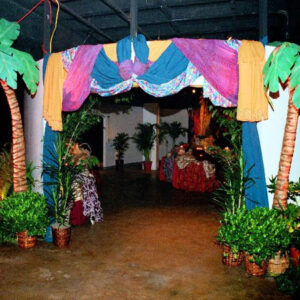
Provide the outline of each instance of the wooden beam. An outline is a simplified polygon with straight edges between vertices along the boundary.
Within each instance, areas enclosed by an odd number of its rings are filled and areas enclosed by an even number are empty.
[[[137,0],[130,0],[130,34],[132,39],[134,39],[137,35],[137,27],[138,21],[137,23],[138,9]]]
[[[102,0],[98,0],[100,1],[107,6],[117,13],[117,14],[119,17],[130,25],[131,20],[130,16],[129,16],[119,7],[111,0],[112,1]],[[138,31],[144,35],[147,39],[151,39],[152,38],[137,25],[137,27]]]
[[[79,21],[84,24],[88,27],[92,29],[99,34],[107,39],[108,41],[113,42],[114,42],[114,39],[110,36],[106,34],[106,33],[99,29],[94,25],[88,21],[86,20],[78,14],[68,6],[62,3],[60,3],[60,7],[69,14],[71,15]],[[57,4],[55,0],[53,0],[51,1],[57,5]]]
[[[267,0],[259,0],[259,40],[260,40],[265,43],[269,42],[268,41],[268,5]]]

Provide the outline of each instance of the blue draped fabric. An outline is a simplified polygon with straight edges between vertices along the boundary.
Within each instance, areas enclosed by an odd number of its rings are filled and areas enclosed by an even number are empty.
[[[185,71],[186,71],[189,61],[176,46],[172,43],[143,75],[137,77],[138,79],[143,80],[152,84],[160,85],[161,84],[166,83],[177,77]],[[97,58],[91,74],[91,77],[95,79],[97,83],[97,89],[99,93],[101,93],[101,89],[106,90],[110,89],[113,90],[115,86],[122,83],[123,80],[120,75],[118,66],[106,56],[104,48],[102,49]],[[149,52],[145,37],[139,34],[134,40],[133,43],[136,56],[141,63],[146,64],[148,60]],[[129,36],[117,42],[117,55],[119,64],[123,63],[131,58],[131,40]],[[113,92],[109,93],[113,95]]]
[[[131,38],[132,37],[128,36],[117,42],[117,52],[118,62],[119,64],[126,60],[131,59]]]
[[[102,49],[99,54],[94,65],[91,75],[91,77],[95,79],[100,87],[104,89],[108,89],[113,86],[123,81],[119,74],[118,66],[112,61],[108,58],[104,50],[105,49]]]
[[[147,42],[144,36],[140,34],[133,40],[133,45],[135,52],[136,56],[139,60],[141,62],[145,64],[147,63],[149,55],[149,48],[147,44]]]
[[[45,165],[45,164],[50,163],[50,153],[55,153],[54,149],[57,133],[50,128],[47,122],[46,121],[45,132],[44,130],[43,149],[43,169]],[[52,187],[48,185],[47,184],[47,183],[51,183],[51,179],[49,175],[44,173],[43,176],[43,192],[48,204],[50,205],[54,203],[52,199],[49,195],[53,194],[52,193]],[[46,234],[44,240],[47,242],[53,242],[52,235],[52,230],[50,225],[47,229]],[[43,79],[44,79],[46,68],[48,61],[50,55],[48,54],[44,57],[43,68]]]
[[[243,146],[244,166],[245,164],[244,172],[245,176],[248,176],[254,180],[254,182],[248,181],[246,185],[245,195],[246,207],[249,210],[255,207],[269,207],[265,177],[264,168],[261,150],[259,138],[257,130],[257,124],[254,122],[242,122],[242,136]]]
[[[153,64],[143,75],[138,77],[138,79],[144,80],[152,84],[162,84],[168,82],[176,77],[185,71],[188,65],[189,61],[176,46],[172,43]]]

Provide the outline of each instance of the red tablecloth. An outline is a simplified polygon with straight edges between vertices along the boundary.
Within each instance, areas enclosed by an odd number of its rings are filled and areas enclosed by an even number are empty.
[[[211,192],[217,188],[218,184],[214,174],[209,178],[207,178],[202,163],[198,164],[194,163],[190,163],[183,169],[179,169],[176,162],[174,162],[174,167],[173,172],[172,183],[173,187],[179,189],[183,189],[187,191],[207,192]]]
[[[164,181],[166,181],[166,177],[165,177],[163,168],[165,159],[165,157],[162,157],[160,164],[159,173],[159,180]]]
[[[71,211],[71,224],[75,226],[77,226],[81,225],[85,222],[87,218],[83,215],[83,201],[75,201]]]

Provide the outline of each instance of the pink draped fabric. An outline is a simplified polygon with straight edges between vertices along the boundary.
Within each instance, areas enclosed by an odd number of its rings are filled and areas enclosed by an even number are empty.
[[[202,40],[178,38],[175,38],[171,40],[182,52],[189,61],[195,65],[207,81],[223,96],[235,105],[237,104],[238,92],[238,52],[234,49],[228,46],[224,41],[218,40],[200,39]]]
[[[74,111],[80,108],[80,107],[90,92],[90,88],[91,80],[90,75],[92,71],[96,59],[99,53],[102,48],[101,44],[97,45],[84,45],[80,46],[72,63],[69,69],[66,79],[64,83],[63,94],[63,103],[62,107],[63,111]]]

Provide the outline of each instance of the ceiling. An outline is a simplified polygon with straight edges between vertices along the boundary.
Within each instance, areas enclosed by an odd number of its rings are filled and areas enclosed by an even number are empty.
[[[258,24],[259,0],[135,0],[138,4],[138,32],[144,34],[148,40],[167,39],[173,37],[205,38],[226,39],[230,36],[239,39],[259,39]],[[58,0],[61,4],[57,29],[53,41],[53,52],[60,51],[82,44],[94,44],[115,42],[130,34],[130,0]],[[47,0],[39,6],[20,23],[21,27],[20,36],[14,45],[18,49],[29,52],[37,59],[43,56],[42,48],[43,42],[48,40],[54,26],[57,7],[54,0]],[[269,41],[280,40],[288,40],[300,44],[300,0],[268,0],[268,29]],[[0,17],[15,22],[28,12],[40,0],[1,0]],[[51,26],[44,16],[44,11],[49,12],[49,5],[50,1],[52,9],[52,19]],[[48,43],[44,42],[47,50]]]

